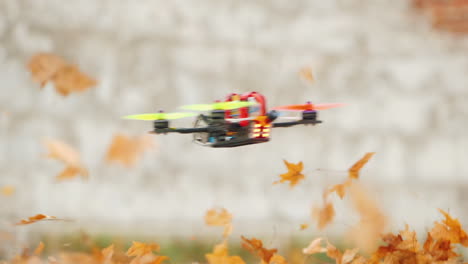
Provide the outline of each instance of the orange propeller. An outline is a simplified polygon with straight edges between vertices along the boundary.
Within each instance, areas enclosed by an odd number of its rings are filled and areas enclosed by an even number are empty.
[[[329,103],[317,104],[313,104],[310,102],[305,103],[307,104],[288,105],[284,106],[280,106],[272,108],[274,110],[278,110],[283,111],[281,110],[290,111],[304,111],[323,110],[338,107],[345,105],[341,103]]]

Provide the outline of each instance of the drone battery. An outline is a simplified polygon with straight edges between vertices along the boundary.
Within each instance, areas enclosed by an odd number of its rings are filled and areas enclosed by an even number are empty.
[[[159,129],[163,129],[168,128],[169,124],[170,123],[166,120],[155,120],[154,123],[154,128],[155,130]]]

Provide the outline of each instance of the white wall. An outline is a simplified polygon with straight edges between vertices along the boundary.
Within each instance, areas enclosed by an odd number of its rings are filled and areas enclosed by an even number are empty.
[[[53,228],[69,229],[81,227],[129,230],[147,225],[155,232],[202,232],[202,217],[206,209],[216,206],[228,207],[245,231],[271,232],[272,226],[287,223],[284,230],[294,230],[309,217],[310,205],[320,202],[321,192],[328,184],[340,182],[345,173],[317,173],[317,167],[343,171],[367,151],[377,151],[376,155],[365,169],[361,180],[370,185],[397,227],[406,222],[423,229],[439,217],[435,208],[440,207],[467,221],[466,206],[468,183],[466,120],[468,109],[468,72],[467,39],[431,31],[424,17],[414,14],[405,1],[366,1],[362,0],[334,1],[224,1],[200,0],[189,4],[185,1],[108,1],[0,0],[0,111],[9,112],[0,117],[0,184],[17,185],[15,197],[0,198],[4,223],[38,213],[43,213],[76,219],[75,223]],[[210,102],[232,92],[246,92],[253,90],[266,94],[269,106],[306,102],[344,102],[349,106],[320,113],[325,124],[315,127],[301,127],[274,130],[271,143],[232,149],[211,149],[192,144],[189,135],[154,136],[159,150],[147,154],[134,170],[106,164],[102,160],[113,134],[119,132],[138,134],[149,130],[152,123],[125,121],[119,118],[123,115],[164,109],[170,111],[183,104]],[[30,56],[41,51],[49,51],[65,57],[99,80],[98,87],[85,93],[62,98],[49,86],[42,90],[30,78],[25,65]],[[62,168],[56,161],[43,159],[45,149],[41,142],[44,137],[61,139],[79,148],[91,173],[91,179],[87,184],[79,181],[55,184],[52,179]],[[295,189],[271,184],[285,170],[282,158],[293,162],[304,161],[307,180]],[[337,203],[338,216],[334,230],[346,227],[350,211],[345,201]],[[296,73],[303,65],[312,65],[317,80],[314,85],[301,81]],[[190,125],[190,119],[176,123]]]

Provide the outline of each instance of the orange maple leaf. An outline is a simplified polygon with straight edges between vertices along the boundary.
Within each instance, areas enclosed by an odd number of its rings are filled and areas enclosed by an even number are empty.
[[[112,258],[114,254],[114,244],[112,244],[107,247],[103,249],[99,249],[98,247],[94,246],[92,248],[93,257],[95,261],[95,263],[108,264],[112,263]]]
[[[144,135],[140,137],[132,138],[122,134],[115,135],[107,153],[107,162],[117,162],[127,167],[130,167],[134,165],[141,154],[146,150],[154,147],[153,138],[148,135]]]
[[[52,79],[53,79],[55,86],[57,92],[63,96],[66,96],[73,92],[82,92],[96,85],[97,83],[96,81],[83,73],[76,66],[72,65],[67,65],[60,68],[55,74]]]
[[[299,183],[299,181],[305,178],[305,176],[301,173],[303,169],[303,165],[302,161],[297,164],[290,163],[285,160],[283,160],[288,170],[288,172],[284,174],[280,175],[281,180],[273,182],[273,184],[282,183],[289,181],[290,183],[290,187],[293,187]]]
[[[372,157],[375,153],[376,152],[371,152],[367,153],[359,160],[348,170],[349,172],[349,177],[353,179],[358,179],[359,177],[359,173],[361,169]]]
[[[312,218],[316,220],[317,220],[317,225],[318,229],[322,229],[332,222],[334,218],[335,214],[335,212],[333,204],[329,202],[325,201],[323,207],[314,207],[312,210]]]
[[[149,253],[139,257],[135,257],[130,263],[131,264],[160,264],[166,260],[167,260],[170,258],[166,256],[154,255],[153,253]]]
[[[45,140],[44,143],[48,149],[48,153],[47,157],[58,160],[62,162],[66,165],[65,169],[58,175],[56,176],[56,180],[62,180],[75,178],[77,175],[81,175],[83,179],[88,179],[88,171],[81,163],[80,157],[78,152],[73,148],[67,144],[63,142],[56,140]]]
[[[271,258],[269,263],[267,264],[288,264],[288,263],[284,257],[278,254],[274,254],[272,258]]]
[[[40,53],[33,56],[30,60],[27,66],[31,72],[33,80],[40,83],[42,89],[48,81],[52,80],[53,76],[63,67],[67,64],[64,59],[56,55],[48,53]]]
[[[307,246],[307,247],[303,249],[303,253],[309,255],[318,253],[322,253],[327,251],[327,249],[322,247],[321,244],[323,240],[323,238],[318,238],[314,240]]]
[[[442,223],[436,222],[434,228],[430,232],[432,237],[437,240],[447,240],[455,244],[459,243],[465,247],[468,247],[468,236],[466,232],[462,227],[458,219],[453,218],[446,212],[440,209],[438,210],[443,214],[445,218]]]
[[[277,249],[267,249],[263,247],[263,245],[262,241],[255,238],[250,239],[250,240],[246,238],[243,236],[241,236],[242,241],[243,239],[242,246],[242,247],[252,253],[252,254],[257,256],[261,258],[264,262],[269,263],[272,257],[277,251]]]
[[[228,237],[232,232],[233,227],[231,221],[232,223],[232,214],[231,214],[224,208],[223,208],[219,210],[219,211],[215,209],[211,209],[206,212],[205,217],[205,223],[210,226],[224,226],[223,237]]]
[[[43,251],[45,247],[44,243],[41,241],[34,251],[34,255],[38,256],[41,255],[41,254]]]
[[[342,199],[343,199],[346,192],[346,190],[352,183],[350,178],[348,178],[344,183],[338,184],[335,185],[326,191],[324,195],[326,197],[330,194],[334,192]]]
[[[209,264],[245,264],[245,262],[238,256],[229,256],[227,245],[226,241],[223,242],[215,246],[212,253],[209,253],[205,254],[205,258],[206,258]]]
[[[25,225],[35,223],[39,221],[48,220],[55,220],[66,221],[70,221],[65,219],[60,219],[54,216],[50,216],[42,214],[37,214],[37,215],[30,217],[27,218],[29,219],[23,219],[19,222],[14,225]]]
[[[39,82],[42,88],[47,82],[52,81],[54,82],[55,88],[60,95],[65,96],[73,92],[82,92],[96,85],[96,81],[80,71],[77,66],[66,63],[66,60],[56,55],[49,53],[39,53],[32,57],[27,66],[31,72],[34,81]]]
[[[128,256],[132,256],[141,257],[154,251],[158,251],[160,250],[160,246],[158,244],[154,243],[150,243],[150,244],[134,241],[133,241],[131,247],[127,250],[126,255]]]

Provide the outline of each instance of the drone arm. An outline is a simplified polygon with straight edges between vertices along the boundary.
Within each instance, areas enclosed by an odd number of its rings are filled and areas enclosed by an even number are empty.
[[[304,120],[293,121],[287,122],[273,123],[273,127],[289,127],[297,125],[305,125],[310,124],[314,125],[320,123],[322,123],[322,121],[318,120],[306,120],[302,119]]]

